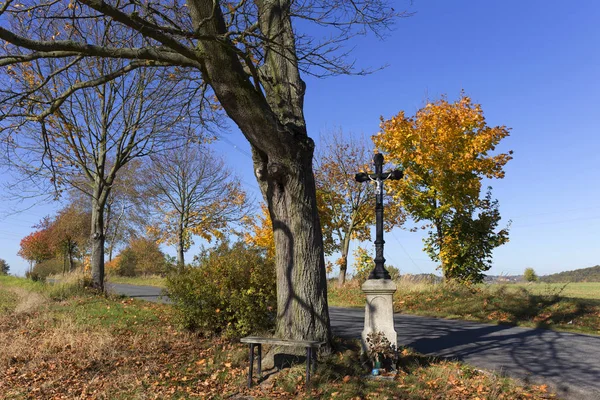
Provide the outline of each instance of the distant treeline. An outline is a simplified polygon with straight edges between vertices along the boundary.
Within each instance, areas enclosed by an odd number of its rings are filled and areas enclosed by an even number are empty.
[[[583,282],[600,282],[600,265],[597,266],[558,273],[546,276],[540,277],[540,281],[550,283]]]

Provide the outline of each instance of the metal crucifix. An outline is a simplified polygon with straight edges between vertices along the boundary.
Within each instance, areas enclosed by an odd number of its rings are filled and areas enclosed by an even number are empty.
[[[371,174],[360,172],[355,175],[355,181],[362,182],[372,181],[376,182],[376,241],[375,239],[376,256],[374,260],[375,267],[370,273],[368,279],[391,279],[389,272],[384,268],[385,259],[383,255],[384,244],[383,233],[383,181],[388,179],[393,180],[400,180],[403,176],[403,172],[397,169],[383,173],[383,166],[384,158],[382,154],[378,153],[374,156],[375,173]]]

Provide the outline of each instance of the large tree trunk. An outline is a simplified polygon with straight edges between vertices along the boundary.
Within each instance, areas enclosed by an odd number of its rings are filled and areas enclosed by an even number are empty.
[[[92,198],[92,206],[91,241],[91,261],[92,287],[100,291],[104,291],[104,245],[105,241],[104,230],[104,202],[102,201],[103,193],[96,191],[96,195]]]
[[[261,70],[253,72],[253,83],[244,69],[234,47],[214,40],[201,40],[197,48],[203,55],[201,68],[204,79],[209,83],[227,114],[234,121],[251,144],[256,175],[263,195],[268,205],[275,236],[278,300],[277,335],[283,338],[319,340],[331,344],[330,324],[327,303],[326,277],[321,230],[316,201],[316,191],[312,169],[314,142],[308,137],[303,112],[305,84],[300,78],[295,48],[295,39],[288,11],[289,1],[258,1],[260,30],[269,40]],[[200,32],[211,36],[226,34],[227,28],[221,10],[208,1],[190,0],[188,4],[193,21]],[[263,87],[258,87],[258,79]]]
[[[327,300],[327,288],[320,223],[317,211],[314,180],[311,166],[312,152],[305,154],[299,154],[296,160],[290,161],[279,175],[274,167],[266,180],[266,185],[261,185],[265,192],[273,225],[276,253],[277,285],[278,306],[276,334],[278,337],[308,340],[319,340],[330,341],[330,327]]]

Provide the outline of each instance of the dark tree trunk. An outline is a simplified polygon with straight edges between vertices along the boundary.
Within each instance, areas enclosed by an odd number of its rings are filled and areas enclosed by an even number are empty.
[[[105,197],[104,193],[96,190],[96,195],[92,199],[92,213],[91,234],[90,238],[91,242],[91,263],[92,287],[100,291],[104,291],[104,246],[105,242],[104,229],[104,203],[102,198]]]
[[[67,264],[68,250],[63,253],[63,273],[64,275],[67,271]]]
[[[71,273],[74,269],[74,265],[73,254],[75,246],[74,243],[73,243],[69,241],[68,254],[68,260],[69,270]]]
[[[184,241],[183,228],[180,226],[178,230],[177,251],[177,265],[180,271],[183,271],[185,267],[184,250]]]

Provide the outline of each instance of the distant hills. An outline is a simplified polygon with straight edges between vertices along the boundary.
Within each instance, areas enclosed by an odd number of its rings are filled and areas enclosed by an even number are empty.
[[[562,272],[550,275],[540,277],[540,282],[555,283],[578,282],[600,282],[600,265],[597,266],[569,271]]]

